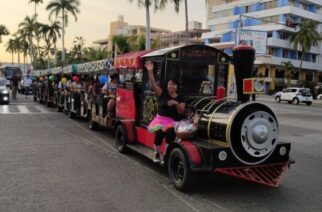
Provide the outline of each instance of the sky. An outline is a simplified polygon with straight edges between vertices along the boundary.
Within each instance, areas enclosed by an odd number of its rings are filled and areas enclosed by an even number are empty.
[[[85,40],[85,46],[91,46],[93,41],[106,38],[108,37],[110,22],[117,20],[119,15],[124,15],[124,21],[132,25],[146,25],[145,12],[144,8],[138,8],[137,0],[133,0],[132,3],[128,0],[80,0],[81,4],[77,22],[70,15],[68,25],[66,29],[65,43],[68,50],[72,47],[73,39],[77,36],[82,36]],[[27,15],[31,17],[34,13],[34,4],[28,4],[29,0],[0,0],[0,24],[5,25],[9,30],[11,34],[15,33],[18,29],[19,22],[20,24]],[[185,25],[184,10],[184,4],[180,4],[180,12],[177,14],[174,10],[173,5],[169,4],[167,8],[156,12],[152,8],[151,13],[151,26],[175,31],[184,30]],[[204,29],[206,26],[206,9],[204,0],[188,0],[189,20],[201,21]],[[44,0],[42,5],[38,5],[37,9],[38,17],[38,21],[49,24],[48,15],[46,7],[51,0]],[[0,46],[0,62],[11,62],[11,54],[5,52],[5,45],[11,36],[2,36],[3,40]],[[61,41],[59,41],[58,46],[61,46]],[[15,62],[17,62],[17,56],[15,56]]]

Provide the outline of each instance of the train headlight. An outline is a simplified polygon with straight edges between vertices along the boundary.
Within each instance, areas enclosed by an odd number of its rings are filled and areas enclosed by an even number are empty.
[[[227,153],[224,151],[220,151],[218,155],[219,160],[222,161],[226,160],[227,158]]]
[[[285,155],[287,151],[286,148],[287,147],[282,146],[279,150],[280,155],[283,156]]]

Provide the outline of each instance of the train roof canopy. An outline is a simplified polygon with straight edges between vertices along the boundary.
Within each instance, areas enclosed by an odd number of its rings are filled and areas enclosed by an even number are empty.
[[[115,58],[114,64],[114,68],[133,68],[138,69],[142,67],[142,56],[154,50],[142,50],[144,51],[131,52],[121,55]]]
[[[206,45],[187,45],[185,46],[179,46],[166,48],[153,51],[142,56],[144,58],[157,58],[162,57],[168,60],[182,60],[180,59],[186,60],[205,59],[205,60],[209,59],[213,60],[214,59],[218,60],[218,62],[227,62],[231,61],[231,57],[222,51],[210,46]]]

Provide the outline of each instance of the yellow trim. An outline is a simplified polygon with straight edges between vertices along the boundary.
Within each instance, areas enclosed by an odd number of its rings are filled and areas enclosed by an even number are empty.
[[[251,102],[248,103],[239,105],[234,111],[229,118],[227,123],[226,132],[226,139],[229,139],[227,140],[226,141],[230,146],[230,140],[229,133],[231,129],[232,120],[241,109],[253,103]]]
[[[210,128],[212,121],[213,118],[215,114],[222,105],[226,103],[226,102],[225,100],[222,104],[218,105],[218,106],[212,113],[208,122],[208,129],[207,130],[208,138],[210,138]],[[222,100],[217,100],[220,101]]]
[[[214,140],[209,140],[210,143],[212,143],[216,144],[220,146],[226,147],[230,147],[230,144],[222,141]]]

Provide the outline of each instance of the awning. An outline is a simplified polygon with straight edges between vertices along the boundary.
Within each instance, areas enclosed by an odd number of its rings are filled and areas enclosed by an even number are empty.
[[[114,68],[131,68],[138,69],[142,67],[142,56],[154,50],[142,50],[144,51],[131,52],[121,55],[115,58],[114,64]]]

